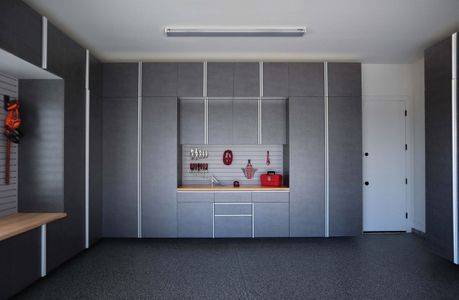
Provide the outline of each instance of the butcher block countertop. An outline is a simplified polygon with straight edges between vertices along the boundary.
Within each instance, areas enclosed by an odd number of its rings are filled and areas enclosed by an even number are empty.
[[[0,217],[0,241],[10,238],[28,231],[39,227],[42,225],[67,217],[67,213],[16,213],[8,216]]]
[[[223,192],[229,191],[233,192],[240,191],[254,192],[265,191],[289,191],[289,187],[273,187],[251,186],[242,186],[238,187],[228,186],[216,186],[212,187],[207,185],[191,185],[187,186],[182,186],[177,188],[177,192],[189,192],[196,191],[207,192],[205,191],[212,192],[224,191]]]

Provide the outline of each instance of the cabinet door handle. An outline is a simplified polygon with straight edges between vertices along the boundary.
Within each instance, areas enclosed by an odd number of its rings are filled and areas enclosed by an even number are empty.
[[[366,180],[364,184],[367,186],[369,185],[369,182],[367,181]]]

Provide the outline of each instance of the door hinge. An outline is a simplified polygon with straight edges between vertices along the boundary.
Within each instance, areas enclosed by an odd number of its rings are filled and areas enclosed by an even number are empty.
[[[407,116],[407,110],[405,110],[405,116]]]
[[[405,145],[405,149],[407,152],[408,148],[408,145],[406,143]]]
[[[408,215],[407,211],[405,215],[406,219],[408,219]]]
[[[408,184],[408,180],[409,179],[405,178],[405,184]]]

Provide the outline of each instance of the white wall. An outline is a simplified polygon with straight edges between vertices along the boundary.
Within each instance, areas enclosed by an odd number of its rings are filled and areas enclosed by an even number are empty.
[[[408,147],[406,159],[406,175],[408,179],[408,184],[406,197],[407,201],[407,211],[409,215],[406,231],[410,231],[413,227],[424,232],[425,223],[424,210],[425,203],[424,192],[424,100],[423,65],[423,59],[413,64],[362,64],[362,101],[388,101],[401,100],[405,101],[406,108],[408,112],[406,127],[406,136]]]

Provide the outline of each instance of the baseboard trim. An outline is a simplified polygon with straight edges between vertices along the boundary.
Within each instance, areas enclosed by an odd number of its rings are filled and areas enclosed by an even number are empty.
[[[425,232],[419,230],[414,228],[411,229],[412,234],[413,234],[419,237],[424,239],[426,234],[425,233]]]

